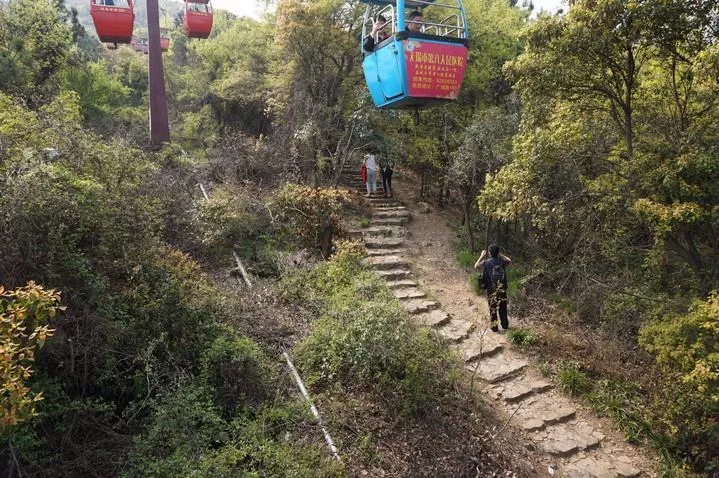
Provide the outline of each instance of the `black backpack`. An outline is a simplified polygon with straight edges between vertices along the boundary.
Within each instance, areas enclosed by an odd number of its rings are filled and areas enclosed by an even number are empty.
[[[506,274],[505,269],[503,264],[494,264],[491,271],[490,276],[491,283],[493,292],[501,288],[505,288],[506,282]]]

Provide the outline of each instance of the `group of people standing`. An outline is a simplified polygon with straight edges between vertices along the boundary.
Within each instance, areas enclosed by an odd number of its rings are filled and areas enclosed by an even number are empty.
[[[372,153],[367,153],[364,158],[361,170],[361,178],[366,187],[367,192],[366,197],[377,196],[377,186],[378,170],[381,175],[382,183],[382,189],[384,197],[392,198],[392,179],[393,171],[390,163],[387,159],[382,161],[378,164],[376,155]]]

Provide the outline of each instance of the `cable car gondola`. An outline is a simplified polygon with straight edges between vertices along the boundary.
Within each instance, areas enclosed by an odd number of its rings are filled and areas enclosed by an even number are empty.
[[[119,44],[117,43],[129,44],[132,40],[133,29],[135,17],[132,0],[90,0],[90,13],[94,23],[96,31],[101,42]]]
[[[385,109],[416,109],[457,99],[463,81],[467,63],[468,39],[466,16],[461,0],[444,0],[440,3],[433,0],[359,0],[367,5],[365,14],[361,48],[364,54],[363,67],[366,82],[375,106]],[[371,33],[373,23],[381,16],[386,20],[386,38],[378,33],[373,37]],[[368,52],[366,40],[371,37],[372,50]],[[414,19],[420,15],[427,18]],[[408,10],[413,11],[408,19]]]
[[[192,38],[200,38],[204,39],[208,38],[211,32],[213,23],[213,14],[210,0],[185,0],[184,23],[184,28],[186,36]]]
[[[160,28],[160,47],[162,52],[165,52],[169,50],[170,44],[170,39],[167,32],[167,29],[163,28]]]

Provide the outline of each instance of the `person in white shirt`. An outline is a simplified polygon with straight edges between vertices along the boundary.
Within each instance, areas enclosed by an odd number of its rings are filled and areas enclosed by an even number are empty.
[[[371,153],[367,153],[364,158],[364,164],[366,168],[367,172],[367,180],[366,184],[367,192],[366,198],[372,196],[376,193],[377,169],[377,164],[375,155]]]

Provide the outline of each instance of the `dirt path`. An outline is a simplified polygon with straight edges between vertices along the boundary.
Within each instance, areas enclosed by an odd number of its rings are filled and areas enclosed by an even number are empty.
[[[388,283],[407,310],[416,324],[430,327],[465,359],[467,373],[477,378],[487,403],[508,426],[503,432],[524,443],[526,448],[540,453],[541,469],[537,471],[547,476],[586,477],[602,477],[657,476],[657,460],[644,450],[628,444],[612,424],[588,411],[578,401],[557,390],[549,379],[542,377],[530,359],[508,345],[505,335],[489,331],[487,302],[473,293],[468,282],[468,274],[457,263],[451,246],[456,237],[443,211],[422,212],[409,192],[416,189],[413,184],[396,187],[395,194],[401,200],[377,198],[368,199],[372,206],[370,227],[361,232],[370,253],[369,263]],[[357,171],[346,175],[351,187],[359,187],[352,179],[359,176]],[[512,316],[510,307],[510,323],[512,327],[521,326],[521,319]]]

